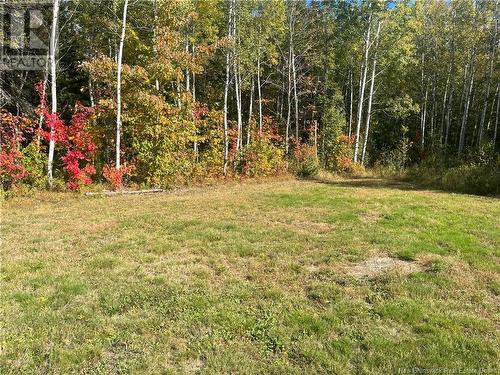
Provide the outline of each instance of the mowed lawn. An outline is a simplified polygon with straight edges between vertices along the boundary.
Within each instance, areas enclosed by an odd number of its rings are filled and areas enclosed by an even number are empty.
[[[493,374],[498,367],[499,350],[500,238],[500,199],[412,189],[407,185],[380,180],[342,180],[306,181],[283,179],[201,188],[178,192],[136,196],[89,197],[72,194],[48,194],[33,198],[19,198],[2,202],[1,286],[0,291],[1,324],[0,369],[1,374],[182,374],[187,373],[232,374],[384,374],[410,371],[413,367],[484,370]],[[378,267],[379,261],[387,265],[387,257],[396,259],[388,268]]]

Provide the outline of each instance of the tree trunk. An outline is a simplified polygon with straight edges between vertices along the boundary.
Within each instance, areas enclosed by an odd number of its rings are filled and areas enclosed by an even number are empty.
[[[57,32],[59,13],[59,0],[54,0],[53,7],[53,13],[49,51],[50,57],[51,83],[51,113],[57,113],[57,63],[56,58],[57,36]],[[53,164],[55,148],[55,130],[51,124],[50,132],[49,149],[48,157],[47,174],[49,187],[52,188],[53,184]]]
[[[229,149],[228,124],[228,93],[230,82],[230,56],[231,52],[228,50],[226,54],[226,76],[224,92],[224,110],[223,108],[224,116],[224,149],[223,172],[224,176],[228,175],[227,174],[227,169]],[[231,38],[232,34],[233,0],[230,0],[229,5],[228,28],[228,37]]]
[[[449,133],[451,125],[452,109],[454,90],[454,82],[453,80],[456,74],[455,57],[455,43],[454,34],[455,26],[454,28],[455,17],[456,15],[454,10],[452,13],[452,28],[451,51],[451,64],[449,72],[450,72],[449,94],[447,107],[446,112],[446,129],[444,139],[444,145],[446,150],[448,143]]]
[[[478,148],[480,148],[482,144],[484,131],[484,126],[487,110],[488,105],[488,101],[490,94],[491,84],[493,73],[497,40],[498,22],[498,18],[495,21],[495,30],[493,36],[493,42],[492,46],[490,50],[489,59],[489,67],[488,74],[486,82],[486,88],[484,96],[483,107],[481,114],[479,129],[478,140]],[[495,9],[494,18],[497,12],[498,6],[498,0],[495,5]]]
[[[357,115],[356,134],[354,156],[354,162],[358,162],[358,157],[359,141],[363,109],[364,93],[365,89],[368,66],[368,58],[370,45],[370,41],[372,18],[372,14],[370,13],[367,30],[366,32],[364,52],[364,57],[361,69],[360,80],[359,98]]]
[[[291,74],[292,76],[291,69],[291,58],[292,54],[291,43],[289,48],[288,65],[288,79],[287,102],[287,118],[286,122],[285,139],[285,154],[288,155],[289,147],[289,133],[290,129],[291,111]]]
[[[376,36],[375,52],[374,52],[372,72],[369,95],[367,112],[366,125],[365,135],[363,145],[361,163],[363,166],[365,162],[366,149],[369,133],[372,104],[375,83],[376,73],[377,59],[379,38],[381,26],[381,22],[379,20],[378,22]]]
[[[430,131],[431,145],[431,149],[434,145],[434,129],[436,122],[436,75],[435,73],[433,77],[432,88],[432,105],[431,116]]]
[[[465,93],[464,104],[464,110],[462,118],[462,122],[460,132],[459,145],[458,150],[458,154],[462,153],[465,143],[465,135],[468,116],[470,105],[470,100],[474,83],[474,66],[475,50],[471,51],[470,70],[470,77],[468,89]]]
[[[350,93],[349,115],[348,133],[349,139],[352,135],[352,126],[353,106],[353,77],[352,70],[349,70]]]
[[[450,81],[451,73],[451,63],[448,72],[447,79],[445,87],[445,91],[443,97],[443,102],[441,119],[440,126],[440,144],[442,147],[443,143],[443,134],[445,127],[444,125],[446,117],[446,113],[447,109],[446,106]]]
[[[116,148],[115,152],[116,156],[115,165],[116,169],[120,169],[121,165],[120,151],[121,135],[122,128],[121,109],[122,102],[121,91],[121,80],[122,66],[123,50],[125,38],[128,1],[129,0],[125,0],[123,11],[122,27],[119,45],[118,57],[117,62],[118,66],[117,67],[117,107],[116,130]]]
[[[157,45],[156,47],[157,37],[158,17],[158,15],[157,0],[154,0],[153,7],[154,24],[153,27],[153,51],[155,56],[157,56]],[[159,82],[158,78],[155,78],[155,87],[158,92],[160,89]]]
[[[497,97],[499,87],[497,84],[495,92],[493,96],[491,105],[490,112],[488,118],[487,126],[486,127],[486,131],[488,131],[490,130],[491,122],[493,115],[495,111],[495,104]]]
[[[496,113],[496,117],[494,130],[493,143],[493,150],[496,150],[496,143],[498,132],[498,126],[500,114],[499,112],[500,106],[500,93],[499,86],[500,88],[500,83],[498,84],[497,85],[497,91],[496,89],[497,94]]]
[[[192,81],[191,85],[192,93],[192,99],[194,103],[196,100],[196,75],[193,71],[192,73]],[[194,42],[192,45],[192,53],[193,59],[195,58],[196,48]]]
[[[283,114],[285,98],[285,81],[284,77],[285,65],[283,62],[282,72],[283,72],[281,76],[282,80],[281,88],[280,100],[279,117],[281,123],[284,117]]]
[[[234,70],[235,90],[237,109],[237,139],[236,148],[237,152],[240,148],[242,143],[242,115],[241,92],[241,87],[240,82],[241,78],[237,64],[235,62],[234,66]]]
[[[233,8],[232,34],[233,38],[233,74],[235,85],[235,95],[237,111],[237,134],[236,151],[239,151],[242,141],[242,115],[241,92],[241,86],[240,81],[241,81],[239,69],[239,64],[237,58],[237,46],[238,40],[236,32],[236,4],[236,0],[234,0],[232,8]]]
[[[190,79],[191,75],[188,67],[185,71],[186,87],[186,92],[191,92],[190,83]],[[185,50],[186,54],[189,54],[189,43],[187,40],[186,43]]]
[[[426,123],[427,111],[428,89],[428,83],[425,82],[425,69],[424,71],[425,63],[425,53],[422,53],[421,62],[421,81],[422,93],[421,116],[421,146],[423,150],[425,146],[425,137]],[[425,91],[423,90],[425,86]]]
[[[255,85],[254,82],[254,78],[252,75],[250,92],[249,105],[249,111],[247,129],[247,138],[246,143],[247,147],[250,143],[251,135],[251,128],[253,112],[253,108],[254,90]]]
[[[257,83],[258,93],[259,113],[259,134],[262,134],[263,120],[262,101],[261,82],[260,60],[260,55],[258,56],[257,65]]]
[[[422,150],[425,146],[425,139],[426,123],[427,111],[428,91],[428,84],[426,84],[424,99],[422,116],[421,129],[421,144]]]
[[[49,72],[50,51],[47,53],[47,57],[46,64],[44,72],[43,89],[43,94],[45,97],[48,82]],[[40,132],[42,128],[44,118],[43,113],[40,113],[38,123],[37,143],[40,145],[41,137]]]
[[[295,136],[296,142],[298,145],[299,141],[299,105],[297,91],[297,80],[296,73],[295,58],[295,54],[293,48],[293,43],[292,46],[292,63],[293,85],[294,96],[295,110]]]

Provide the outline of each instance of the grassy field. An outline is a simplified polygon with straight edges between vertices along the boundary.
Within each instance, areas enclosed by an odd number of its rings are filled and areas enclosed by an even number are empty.
[[[193,189],[174,193],[136,196],[93,197],[57,193],[7,201],[2,204],[1,288],[0,293],[1,325],[0,374],[123,374],[202,373],[281,374],[383,374],[410,371],[415,367],[498,371],[499,346],[500,244],[500,203],[499,199],[417,190],[408,185],[381,180],[340,180],[304,181],[285,179]]]

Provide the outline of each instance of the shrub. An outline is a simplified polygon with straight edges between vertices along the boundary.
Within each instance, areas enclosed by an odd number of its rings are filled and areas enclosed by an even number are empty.
[[[249,177],[268,176],[281,174],[285,171],[286,167],[283,157],[283,150],[270,142],[264,138],[259,138],[243,149],[237,160],[238,170],[242,176]]]
[[[28,118],[20,116],[15,116],[3,109],[0,113],[0,139],[1,143],[0,148],[0,181],[3,189],[9,189],[14,185],[26,177],[28,173],[23,163],[23,155],[21,151],[23,144],[26,140],[33,132],[33,122]]]
[[[311,145],[305,144],[300,144],[295,147],[293,155],[292,168],[293,172],[300,177],[312,177],[317,175],[319,171],[319,161],[317,155],[317,151],[315,147]]]
[[[23,179],[23,183],[33,188],[42,189],[46,186],[46,176],[45,171],[46,165],[46,155],[43,153],[39,142],[33,141],[26,147],[21,150],[22,154],[22,164],[27,172],[27,176]]]
[[[485,165],[463,165],[447,170],[444,174],[441,180],[442,186],[444,189],[466,193],[485,195],[496,195],[500,194],[500,159],[496,161],[498,162]]]
[[[36,111],[43,116],[48,130],[42,129],[40,132],[41,136],[48,141],[53,141],[58,145],[64,149],[66,153],[61,159],[64,165],[64,169],[67,173],[69,180],[66,185],[69,189],[78,191],[82,184],[87,185],[92,182],[91,176],[96,172],[92,160],[96,153],[96,146],[93,141],[92,136],[88,128],[88,124],[95,111],[93,108],[86,107],[78,102],[75,105],[75,111],[68,126],[67,126],[58,113],[50,113],[48,109],[46,95],[42,82],[35,86],[40,98],[40,104]]]
[[[325,151],[324,160],[324,168],[332,172],[351,173],[361,167],[359,164],[353,162],[353,139],[345,135],[340,135],[335,138],[331,138],[328,142],[328,149],[327,147],[328,155]]]
[[[11,148],[0,151],[0,175],[2,186],[5,190],[10,188],[27,175],[27,173],[23,165],[21,164],[22,156],[21,152],[15,147],[9,147]]]
[[[342,101],[340,93],[338,91],[325,106],[324,112],[322,118],[322,126],[321,153],[322,165],[327,171],[348,173],[357,168],[353,161],[353,139],[343,134],[343,130],[346,126],[345,116],[342,107]]]
[[[278,129],[278,124],[269,116],[263,116],[262,132],[254,128],[251,134],[251,142],[240,150],[235,156],[235,171],[244,177],[252,177],[278,175],[284,173],[287,167],[284,158],[284,154],[282,146],[282,138],[279,134]]]
[[[124,176],[130,176],[135,169],[134,165],[124,165],[118,170],[115,166],[105,165],[103,168],[103,176],[106,180],[111,186],[113,190],[119,190],[123,188]]]
[[[451,191],[474,194],[485,195],[496,195],[500,194],[500,157],[490,148],[486,147],[473,153],[472,152],[460,159],[456,155],[447,157],[431,156],[416,166],[408,170],[406,173],[407,178],[422,184]]]
[[[388,174],[397,174],[403,171],[407,168],[409,160],[409,152],[413,144],[407,139],[409,138],[404,137],[395,148],[381,153],[380,159],[375,163],[375,168],[383,170]]]
[[[199,180],[210,178],[217,178],[222,176],[223,146],[223,130],[221,126],[223,113],[221,111],[213,110],[209,110],[207,106],[203,104],[196,103],[193,109],[193,115],[195,123],[195,133],[192,140],[193,152],[192,157],[193,161],[191,174],[194,179]]]

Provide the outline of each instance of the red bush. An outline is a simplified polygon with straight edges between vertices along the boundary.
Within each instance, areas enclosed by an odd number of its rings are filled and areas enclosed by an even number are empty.
[[[113,166],[105,165],[103,169],[103,175],[107,182],[111,185],[114,190],[120,190],[123,186],[123,178],[128,175],[129,175],[134,171],[135,167],[132,165],[127,166],[123,166],[119,169],[117,169]]]
[[[25,141],[27,136],[33,133],[33,122],[28,118],[21,116],[16,116],[6,111],[1,110],[0,114],[0,179],[3,185],[7,188],[16,183],[27,175],[27,171],[22,164],[21,144]]]
[[[57,144],[61,145],[65,148],[66,154],[60,158],[64,165],[64,170],[68,173],[69,180],[65,185],[72,190],[79,190],[80,186],[90,184],[92,181],[91,176],[96,172],[91,160],[95,156],[96,150],[96,146],[92,140],[92,136],[88,128],[89,119],[95,112],[93,108],[85,107],[81,103],[77,102],[75,106],[75,112],[72,117],[70,124],[67,126],[57,113],[49,113],[47,105],[46,94],[42,83],[40,83],[35,86],[40,98],[40,104],[37,110],[44,118],[48,130],[41,130],[40,135],[48,141],[52,140]]]

